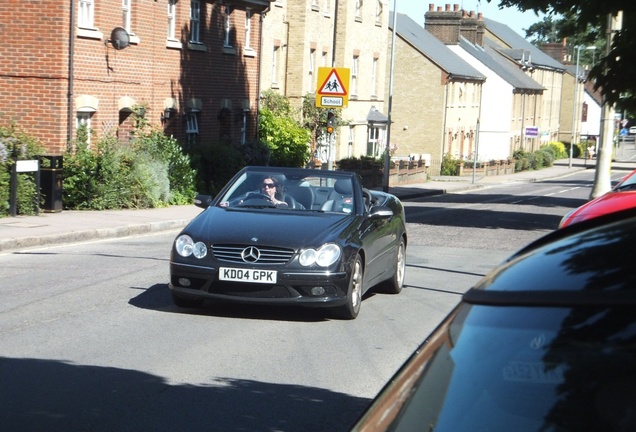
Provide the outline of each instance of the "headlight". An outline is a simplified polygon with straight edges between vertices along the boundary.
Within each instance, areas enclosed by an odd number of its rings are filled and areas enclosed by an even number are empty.
[[[186,235],[181,235],[176,239],[175,246],[177,253],[183,257],[187,257],[192,255],[194,247],[194,242],[190,236]]]
[[[204,258],[207,254],[207,249],[206,245],[202,242],[196,242],[194,246],[193,254],[196,258],[200,259]]]
[[[341,250],[339,246],[335,244],[326,244],[317,249],[306,249],[301,252],[299,259],[300,264],[304,266],[310,266],[315,263],[322,267],[327,267],[335,263],[340,258]]]
[[[199,259],[204,258],[207,254],[207,248],[204,242],[198,242],[194,243],[193,239],[187,235],[181,235],[176,239],[175,246],[176,250],[178,254],[184,257],[188,257],[192,255]]]

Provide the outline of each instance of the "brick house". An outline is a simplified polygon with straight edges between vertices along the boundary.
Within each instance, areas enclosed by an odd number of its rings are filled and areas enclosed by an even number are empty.
[[[521,70],[517,65],[507,60],[484,39],[485,23],[482,15],[460,10],[459,5],[454,5],[453,10],[448,4],[444,9],[430,5],[425,17],[425,28],[430,31],[452,51],[465,61],[478,70],[486,77],[482,90],[480,113],[478,160],[483,161],[508,159],[518,146],[517,138],[520,133],[520,119],[524,119],[525,124],[534,125],[537,108],[541,102],[544,88]]]
[[[263,34],[261,84],[263,90],[272,89],[287,97],[295,108],[300,108],[304,95],[316,95],[318,67],[328,67],[348,68],[351,72],[348,106],[341,111],[341,117],[348,124],[337,128],[334,148],[330,152],[326,135],[319,136],[317,144],[317,153],[322,162],[332,162],[349,157],[358,157],[362,155],[381,156],[386,144],[387,119],[384,96],[386,65],[388,61],[386,53],[389,10],[388,3],[384,0],[361,1],[357,0],[301,0],[291,1],[275,0],[263,20]]]
[[[564,83],[565,66],[533,45],[506,25],[489,19],[483,18],[486,24],[484,37],[487,44],[498,52],[511,63],[515,65],[527,75],[542,86],[544,90],[541,96],[527,98],[523,106],[523,116],[513,119],[513,129],[517,131],[514,137],[513,147],[531,151],[536,150],[542,145],[559,139],[559,131],[561,127],[561,102]],[[538,136],[534,137],[526,134],[528,126],[535,126],[538,130]]]
[[[482,96],[482,87],[486,77],[476,69],[450,50],[432,34],[407,16],[398,13],[396,21],[396,36],[391,141],[397,142],[399,146],[396,156],[410,156],[418,160],[424,154],[430,155],[432,162],[431,168],[433,176],[439,174],[440,162],[445,153],[457,158],[468,158],[474,153],[476,144],[476,130]]]
[[[260,14],[270,6],[269,0],[226,0],[213,2],[204,0],[34,0],[26,2],[12,0],[0,2],[0,30],[3,40],[0,51],[3,61],[0,65],[0,92],[5,103],[0,112],[0,123],[15,122],[31,135],[41,139],[51,154],[62,154],[75,136],[76,129],[81,123],[89,126],[94,138],[113,133],[125,141],[132,126],[131,111],[143,105],[146,119],[184,143],[194,144],[228,139],[234,142],[256,140],[259,85]]]

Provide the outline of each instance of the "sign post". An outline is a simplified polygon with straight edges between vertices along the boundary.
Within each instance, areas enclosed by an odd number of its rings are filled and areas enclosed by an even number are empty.
[[[325,108],[346,108],[348,105],[348,90],[350,82],[350,68],[336,68],[320,67],[318,70],[318,82],[316,98],[316,107]]]

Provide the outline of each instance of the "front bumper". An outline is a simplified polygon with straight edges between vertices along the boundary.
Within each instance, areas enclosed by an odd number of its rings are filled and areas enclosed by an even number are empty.
[[[346,303],[350,276],[345,272],[277,270],[277,283],[270,284],[220,281],[218,277],[218,268],[170,262],[170,279],[169,288],[177,295],[191,299],[203,298],[243,303],[287,305],[299,305],[321,307],[327,307],[338,306]]]

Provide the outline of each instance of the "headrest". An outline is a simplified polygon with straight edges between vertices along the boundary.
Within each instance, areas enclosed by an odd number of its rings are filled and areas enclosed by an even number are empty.
[[[338,193],[344,195],[351,195],[353,194],[352,183],[350,179],[340,179],[335,182],[334,186],[334,190]]]

